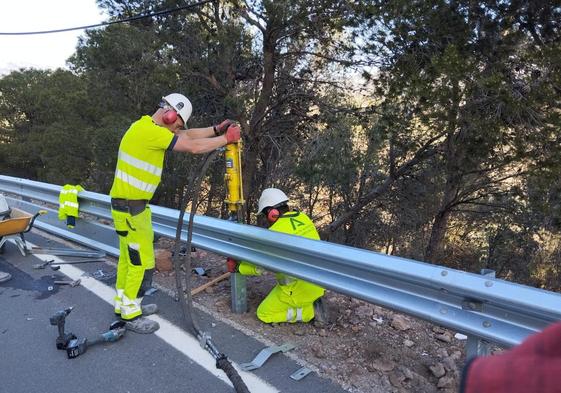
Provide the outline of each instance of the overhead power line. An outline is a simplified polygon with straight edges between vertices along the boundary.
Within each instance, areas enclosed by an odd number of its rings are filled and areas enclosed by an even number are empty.
[[[67,28],[52,30],[43,31],[25,32],[0,32],[0,35],[35,35],[57,33],[78,30],[107,26],[120,23],[124,23],[151,17],[164,15],[176,12],[187,9],[195,8],[216,0],[204,0],[189,5],[177,7],[176,8],[159,11],[148,14],[134,16],[129,18],[113,21],[90,25]]]

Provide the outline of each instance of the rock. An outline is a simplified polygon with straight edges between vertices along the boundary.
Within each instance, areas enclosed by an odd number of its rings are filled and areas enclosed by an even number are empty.
[[[328,334],[326,330],[327,329],[321,328],[323,329],[319,329],[318,334],[318,335],[322,337],[326,337]]]
[[[370,340],[372,341],[367,342],[364,348],[366,354],[369,359],[372,359],[379,358],[383,352],[383,348],[382,344],[375,340]]]
[[[443,363],[446,370],[453,372],[457,371],[458,370],[456,364],[455,359],[451,356],[443,359]]]
[[[357,315],[361,316],[362,317],[371,317],[374,313],[371,307],[364,305],[360,305],[362,306],[357,307],[355,311]]]
[[[311,348],[311,350],[314,356],[321,359],[324,359],[328,357],[328,353],[324,345],[322,345],[318,343],[318,344],[313,345]]]
[[[462,356],[462,355],[461,351],[454,351],[450,356],[455,360],[459,360]]]
[[[458,340],[467,340],[467,336],[463,334],[459,333],[457,333],[453,336]]]
[[[405,377],[401,372],[397,371],[392,371],[388,376],[390,382],[393,386],[398,387],[402,387],[402,383],[405,379]]]
[[[437,386],[440,389],[452,386],[455,384],[454,379],[451,377],[446,376],[439,379]]]
[[[298,328],[293,331],[293,335],[299,336],[303,336],[307,334],[306,333],[303,328]]]
[[[416,344],[411,340],[404,340],[404,342],[403,342],[406,347],[410,348]]]
[[[404,316],[400,315],[394,315],[394,316],[391,321],[391,325],[394,329],[398,330],[403,331],[410,329],[411,326],[409,322]]]
[[[434,365],[429,367],[430,370],[434,376],[438,378],[443,377],[446,373],[446,372],[443,365],[444,364],[438,363]]]
[[[414,380],[417,375],[417,374],[413,372],[408,368],[404,366],[400,365],[402,366],[399,366],[399,370],[401,371],[404,376],[404,379]]]
[[[386,310],[383,308],[379,306],[374,305],[373,308],[373,312],[376,312],[374,313],[384,315],[386,314]]]
[[[437,334],[441,334],[445,333],[445,330],[442,328],[438,326],[433,326],[432,329],[433,332]]]
[[[439,340],[444,342],[449,343],[452,341],[450,335],[446,333],[442,334],[440,334],[435,336],[435,338]]]
[[[385,372],[393,370],[395,367],[395,363],[389,360],[381,359],[377,359],[367,363],[366,368],[370,371],[380,371]]]
[[[154,249],[155,261],[156,269],[161,272],[165,272],[173,270],[173,265],[171,253],[170,251],[163,249]]]

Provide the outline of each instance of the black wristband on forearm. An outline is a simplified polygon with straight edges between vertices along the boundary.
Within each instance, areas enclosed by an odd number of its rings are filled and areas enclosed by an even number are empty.
[[[213,125],[213,129],[215,136],[219,136],[220,135],[216,127],[216,125]]]

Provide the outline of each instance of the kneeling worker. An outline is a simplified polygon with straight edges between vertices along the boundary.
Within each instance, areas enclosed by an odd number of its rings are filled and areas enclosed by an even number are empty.
[[[327,318],[321,298],[324,294],[324,289],[314,284],[290,276],[282,273],[276,273],[277,284],[257,308],[257,317],[265,323],[296,322],[308,322],[314,319],[318,322],[325,323]],[[269,224],[268,230],[306,237],[312,239],[319,240],[319,235],[311,219],[305,214],[295,209],[291,210],[288,205],[288,198],[284,192],[275,188],[268,188],[263,191],[258,203],[258,213],[265,215]],[[228,260],[228,271],[233,272],[238,272],[243,275],[261,275],[265,270],[248,262],[243,261],[238,264],[234,261]]]

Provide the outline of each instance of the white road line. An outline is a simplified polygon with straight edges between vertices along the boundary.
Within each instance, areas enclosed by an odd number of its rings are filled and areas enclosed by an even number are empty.
[[[169,321],[156,315],[152,315],[147,317],[160,323],[160,328],[155,334],[168,344],[206,369],[218,378],[231,386],[231,382],[223,372],[215,367],[215,360],[208,352],[201,347],[197,339]],[[114,289],[99,281],[91,277],[85,275],[84,271],[72,265],[60,265],[60,272],[64,274],[73,280],[81,279],[81,286],[87,289],[109,304],[113,305]],[[269,393],[277,393],[280,391],[254,374],[246,372],[240,369],[236,363],[232,363],[242,378],[250,391]],[[34,254],[32,255],[45,262],[49,260],[55,260],[55,262],[63,262],[64,260],[53,255],[45,254]],[[27,241],[28,246],[35,246]]]

